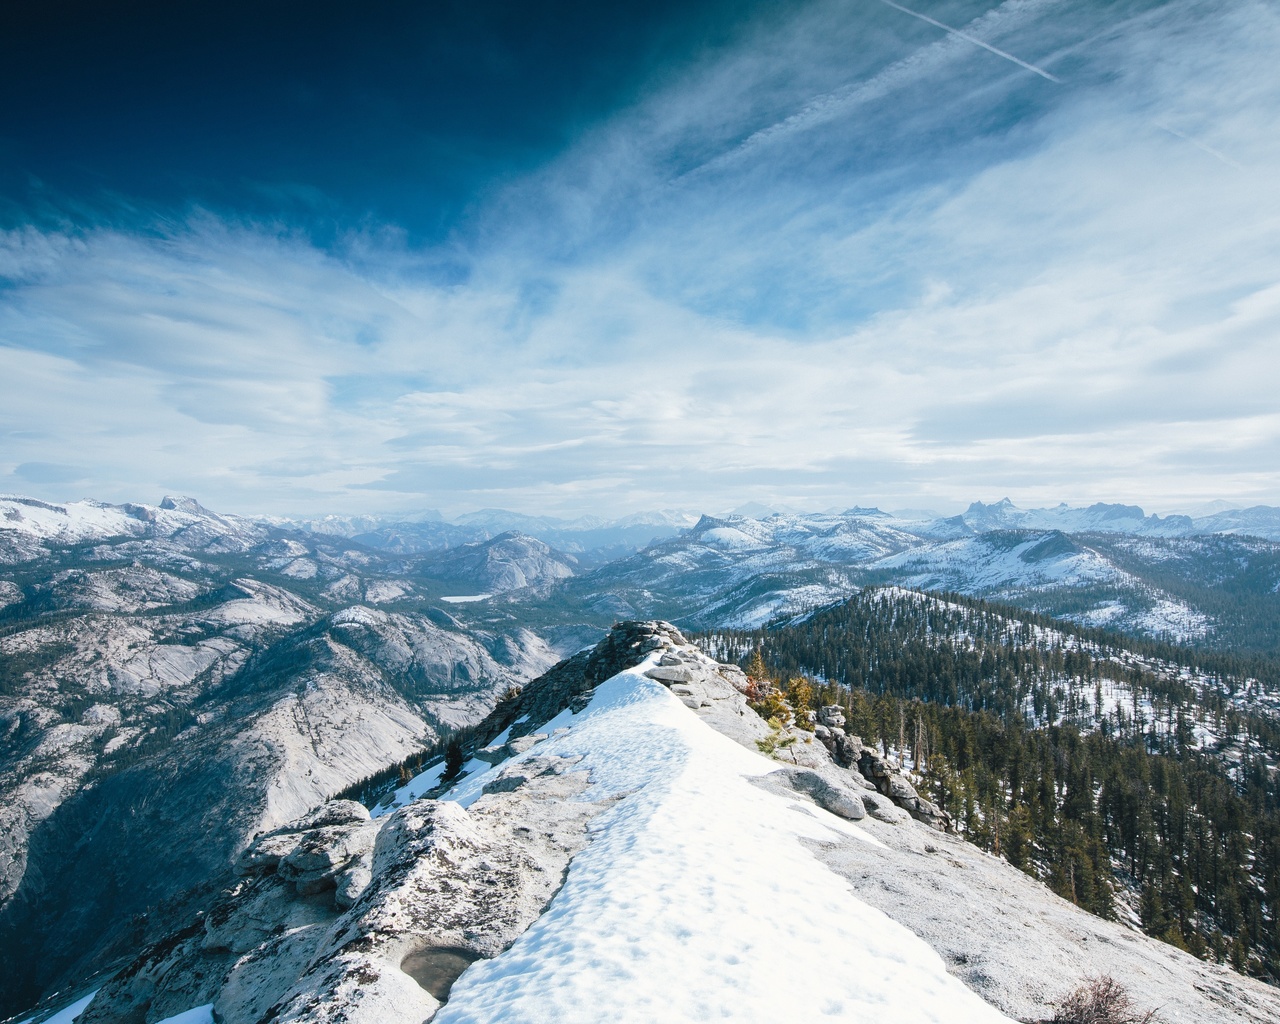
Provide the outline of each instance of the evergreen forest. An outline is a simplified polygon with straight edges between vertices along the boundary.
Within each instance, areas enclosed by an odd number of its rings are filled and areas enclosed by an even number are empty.
[[[1280,724],[1271,701],[1280,687],[1280,671],[1264,658],[1245,659],[1087,630],[1024,611],[953,595],[928,595],[888,588],[866,590],[842,604],[755,631],[720,631],[697,638],[710,653],[772,679],[800,705],[842,704],[848,731],[902,763],[924,793],[948,811],[962,836],[1041,880],[1063,897],[1105,918],[1120,919],[1196,955],[1275,982],[1280,979],[1280,786],[1277,781]]]

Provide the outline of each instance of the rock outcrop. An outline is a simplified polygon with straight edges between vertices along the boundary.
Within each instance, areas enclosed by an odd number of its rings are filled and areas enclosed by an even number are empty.
[[[497,776],[468,810],[453,802],[421,800],[375,821],[361,805],[341,800],[254,840],[236,864],[242,876],[193,927],[148,949],[103,988],[79,1022],[87,1024],[152,1021],[210,1002],[221,1024],[254,1024],[261,1021],[367,1024],[428,1019],[447,997],[450,983],[470,962],[498,955],[537,918],[560,885],[569,860],[587,841],[586,825],[601,805],[580,798],[589,781],[571,759],[534,757]]]
[[[952,831],[952,822],[949,814],[932,802],[920,796],[910,781],[885,758],[863,745],[859,737],[844,732],[845,717],[839,705],[828,705],[819,711],[814,734],[824,745],[835,763],[858,774],[868,786],[907,812],[914,818],[942,831]],[[895,816],[884,812],[883,806],[877,804],[874,812],[884,820],[895,820]]]
[[[952,823],[950,815],[935,804],[919,795],[907,778],[895,770],[887,759],[864,747],[860,750],[857,762],[857,769],[862,776],[873,784],[881,794],[890,798],[898,806],[908,811],[914,818],[942,831],[952,831]]]

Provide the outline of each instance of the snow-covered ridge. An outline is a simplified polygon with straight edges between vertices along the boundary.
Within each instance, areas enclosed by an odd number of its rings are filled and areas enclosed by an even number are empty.
[[[576,758],[575,771],[589,771],[595,800],[617,802],[591,822],[592,844],[574,859],[564,886],[545,914],[500,957],[478,963],[454,986],[449,1003],[434,1019],[440,1024],[547,1019],[595,1024],[606,1006],[611,1020],[628,1021],[723,1019],[766,1022],[825,1019],[861,1021],[872,1015],[931,1022],[1007,1021],[946,971],[940,956],[911,932],[857,898],[799,840],[822,842],[849,835],[862,838],[860,827],[750,784],[777,766],[707,727],[666,688],[642,674],[656,658],[604,682],[577,721],[567,713],[545,727],[569,729],[539,746],[538,755]],[[482,791],[479,777],[456,794],[463,801]]]
[[[190,497],[165,497],[158,506],[129,503],[118,505],[86,500],[55,504],[19,496],[4,496],[0,498],[0,563],[18,563],[43,556],[53,546],[84,545],[121,538],[160,539],[172,541],[189,550],[242,551],[266,538],[266,527],[249,519],[210,512]]]
[[[202,931],[151,948],[101,989],[81,1023],[100,1024],[139,1010],[154,1018],[208,1005],[222,1024],[250,1024],[266,1013],[279,1022],[367,1024],[566,1021],[741,1020],[891,1019],[908,1023],[1045,1019],[1057,1001],[1086,976],[1109,972],[1172,1020],[1254,1021],[1280,1015],[1280,993],[1082,912],[1007,865],[900,813],[859,817],[830,792],[855,785],[856,773],[837,768],[811,735],[781,749],[782,764],[755,749],[769,728],[746,707],[732,668],[718,667],[662,623],[630,642],[644,658],[596,681],[591,672],[617,662],[617,635],[530,685],[504,717],[520,714],[495,736],[460,783],[436,799],[417,799],[375,820],[351,801],[336,801],[257,839],[240,860],[243,881],[205,914]]]

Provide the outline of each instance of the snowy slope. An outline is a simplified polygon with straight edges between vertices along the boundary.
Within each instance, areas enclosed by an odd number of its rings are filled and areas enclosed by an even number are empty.
[[[700,655],[666,623],[620,624],[598,647],[556,667],[488,719],[461,782],[435,799],[414,799],[372,819],[362,805],[339,799],[255,840],[236,863],[241,879],[206,908],[202,929],[171,934],[105,981],[79,1024],[162,1017],[210,1005],[219,1024],[376,1024],[738,1020],[770,1022],[832,1019],[920,1022],[1042,1020],[1085,978],[1110,972],[1171,1023],[1280,1019],[1280,993],[1085,912],[998,859],[911,818],[852,770],[838,768],[812,734],[797,733],[774,761],[757,752],[770,728],[745,704],[741,671]],[[433,767],[401,795],[410,799],[440,778]],[[826,797],[795,780],[826,779]]]
[[[1227,510],[1194,519],[1197,532],[1206,533],[1243,534],[1274,540],[1280,540],[1280,508],[1268,506],[1255,506],[1250,508]]]
[[[861,509],[839,514],[775,514],[761,520],[739,514],[717,519],[706,515],[689,531],[568,583],[565,590],[580,597],[589,607],[608,611],[619,617],[658,615],[698,625],[756,626],[774,617],[838,600],[856,590],[857,578],[850,571],[887,556],[924,544],[922,539],[881,511]]]
[[[573,861],[565,885],[546,912],[504,955],[472,966],[456,985],[436,1024],[484,1024],[499,1020],[596,1024],[606,1012],[615,1021],[732,1019],[750,1021],[885,1019],[953,1023],[1008,1020],[950,975],[932,947],[861,900],[801,842],[852,834],[873,843],[857,826],[753,786],[749,780],[775,770],[777,764],[740,746],[699,720],[666,688],[641,674],[646,664],[604,682],[577,722],[568,712],[545,728],[571,724],[569,732],[536,748],[540,756],[581,757],[577,769],[591,772],[594,799],[621,798],[592,824],[592,844]],[[470,780],[451,796],[465,803],[481,793],[484,776]]]
[[[1121,577],[1116,569],[1094,551],[1075,543],[1060,533],[980,535],[898,553],[871,563],[872,571],[892,572],[897,583],[914,588],[982,592],[1117,581]]]
[[[450,580],[463,581],[488,594],[500,593],[532,586],[545,586],[574,575],[575,558],[558,552],[536,538],[512,531],[500,535],[490,540],[459,546],[423,561],[420,568],[429,575]]]
[[[1208,590],[1215,587],[1239,591],[1280,585],[1267,574],[1280,558],[1275,542],[1240,538],[1224,549],[1225,538],[1162,535],[1142,512],[1126,506],[1095,506],[1089,509],[1021,510],[1002,503],[984,508],[971,527],[962,517],[921,523],[862,508],[829,514],[787,513],[759,519],[737,515],[717,519],[705,516],[687,533],[567,581],[560,589],[589,612],[622,618],[660,616],[690,627],[757,627],[772,619],[799,613],[843,599],[866,584],[887,584],[997,598],[1088,624],[1184,642],[1215,638],[1219,623],[1213,616],[1232,617]],[[1126,523],[1139,534],[1124,533]]]
[[[266,537],[265,527],[245,519],[210,512],[192,498],[166,496],[158,506],[135,504],[114,505],[88,500],[55,504],[24,497],[0,495],[0,563],[18,563],[41,557],[52,547],[90,544],[117,538],[164,540],[183,550],[205,550],[217,552],[242,552]]]

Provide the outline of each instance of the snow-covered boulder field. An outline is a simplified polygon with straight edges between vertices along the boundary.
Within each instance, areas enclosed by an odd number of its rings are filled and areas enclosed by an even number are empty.
[[[1088,978],[1109,973],[1167,1022],[1280,1020],[1280,992],[1078,910],[1027,876],[946,833],[942,823],[915,820],[854,769],[838,765],[814,733],[795,732],[787,745],[747,705],[741,671],[705,658],[666,623],[626,623],[597,647],[558,666],[499,707],[478,732],[461,774],[445,782],[437,765],[371,810],[342,800],[257,837],[239,860],[240,879],[182,931],[146,950],[103,985],[76,1019],[82,1024],[116,1021],[158,1022],[190,1010],[193,1020],[387,1024],[492,1024],[498,1022],[806,1021],[983,1022],[1050,1019],[1059,1000]]]

